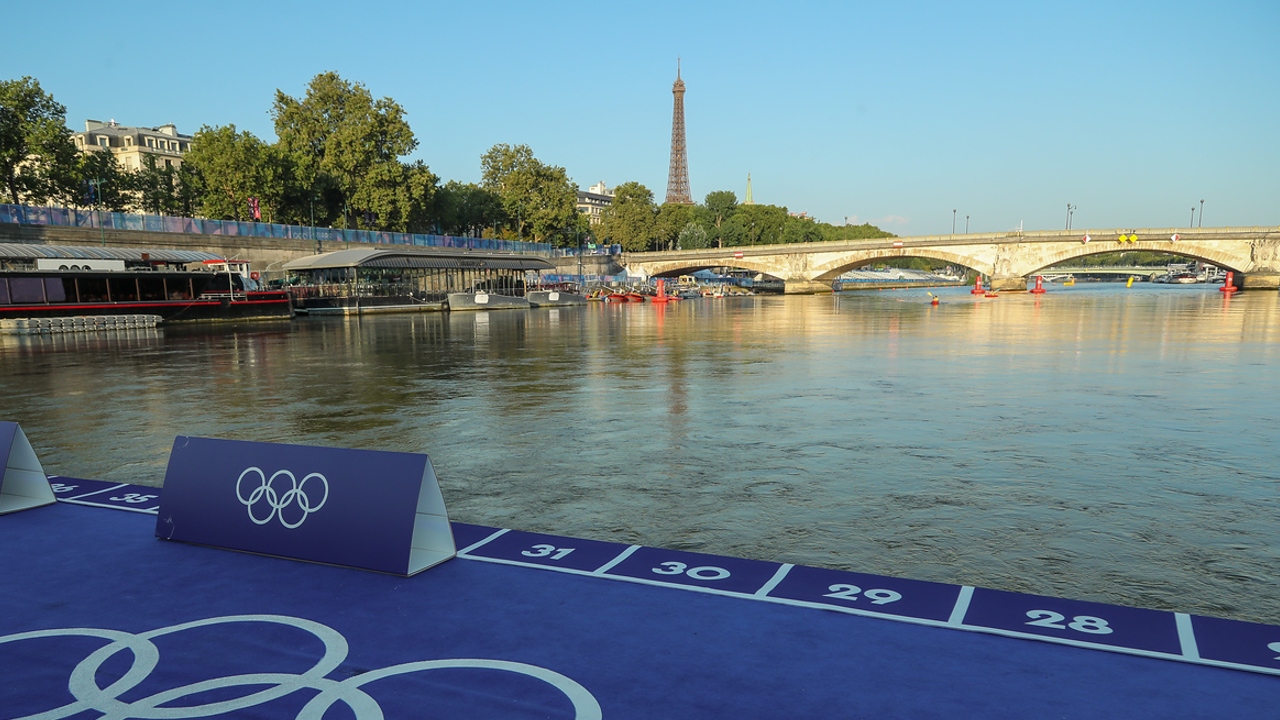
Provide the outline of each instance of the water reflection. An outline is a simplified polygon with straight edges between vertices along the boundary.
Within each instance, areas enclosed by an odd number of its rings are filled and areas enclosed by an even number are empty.
[[[1270,590],[1280,578],[1278,477],[1269,437],[1280,378],[1274,350],[1280,335],[1275,293],[1247,293],[1227,299],[1207,288],[1080,287],[1046,294],[974,298],[964,288],[945,292],[935,308],[923,291],[685,301],[665,306],[606,305],[514,311],[299,320],[291,324],[179,329],[140,339],[0,343],[5,415],[21,422],[51,472],[159,484],[173,436],[184,434],[430,453],[455,520],[1277,622],[1280,602]]]

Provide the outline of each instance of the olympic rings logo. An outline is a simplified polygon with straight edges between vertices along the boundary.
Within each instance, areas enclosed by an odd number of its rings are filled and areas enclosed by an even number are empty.
[[[299,481],[290,470],[279,470],[268,478],[264,471],[257,467],[249,467],[242,472],[236,482],[236,495],[240,503],[246,506],[250,518],[256,525],[265,525],[278,515],[280,523],[286,528],[294,529],[300,526],[310,514],[321,509],[327,501],[329,494],[329,484],[324,475],[312,472]],[[316,479],[322,488],[322,494],[317,503],[307,491],[307,482]],[[245,477],[255,473],[259,478],[259,483],[245,496],[242,485]],[[302,514],[295,520],[286,519],[285,510],[295,503]],[[276,479],[286,477],[289,483],[288,490],[281,484],[282,492],[276,489]],[[265,506],[266,516],[262,517],[255,513],[255,509]]]
[[[382,719],[384,710],[362,686],[387,677],[441,669],[497,671],[521,675],[543,682],[563,694],[572,704],[575,720],[602,720],[602,709],[592,694],[573,679],[542,667],[517,662],[469,658],[410,662],[369,671],[339,681],[327,677],[347,658],[348,644],[343,635],[323,624],[295,617],[272,615],[243,615],[208,618],[139,633],[84,627],[40,630],[0,636],[0,644],[66,637],[97,638],[108,642],[87,656],[71,670],[67,687],[75,701],[13,720],[61,720],[89,711],[99,712],[104,719],[178,720],[216,716],[261,706],[300,691],[319,691],[298,711],[297,720],[322,720],[334,705],[342,702],[358,720]],[[138,696],[137,689],[152,676],[162,657],[154,639],[188,630],[241,623],[265,623],[298,629],[315,637],[323,646],[323,656],[309,669],[301,673],[275,671],[239,674],[203,679],[186,685],[159,690],[150,695],[126,701],[121,696]],[[133,660],[122,676],[102,688],[99,677],[115,678],[118,672],[99,673],[113,657],[127,651]],[[238,689],[249,694],[187,706],[178,701],[199,696],[228,698],[228,689]],[[231,633],[223,629],[218,635],[226,638]]]

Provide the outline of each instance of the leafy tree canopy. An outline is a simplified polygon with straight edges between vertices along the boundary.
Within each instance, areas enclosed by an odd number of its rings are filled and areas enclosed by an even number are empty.
[[[417,141],[405,118],[403,108],[391,98],[375,99],[363,84],[346,82],[337,73],[327,72],[313,77],[302,100],[277,90],[272,112],[280,147],[296,167],[298,185],[307,189],[303,195],[323,200],[325,221],[340,217],[344,227],[371,227],[407,230],[411,219],[422,216],[434,190],[435,180],[424,164],[404,165],[399,159],[417,148]]]
[[[612,205],[602,213],[599,234],[608,241],[622,245],[623,249],[629,251],[642,251],[649,250],[656,237],[658,209],[654,203],[653,194],[648,188],[637,182],[626,182],[616,188]]]
[[[66,194],[74,184],[75,151],[70,139],[71,134],[65,123],[65,107],[42,89],[38,81],[29,76],[16,80],[0,81],[0,175],[9,201],[15,204],[25,202],[40,203],[60,194]]]
[[[496,144],[481,157],[482,187],[500,197],[504,212],[514,224],[515,235],[520,239],[532,238],[536,242],[555,242],[562,245],[571,244],[577,223],[577,188],[569,178],[564,167],[546,165],[538,160],[528,145]]]

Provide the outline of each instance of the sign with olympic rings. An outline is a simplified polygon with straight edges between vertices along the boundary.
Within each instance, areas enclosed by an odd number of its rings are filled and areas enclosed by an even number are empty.
[[[456,549],[443,500],[430,460],[426,455],[225,440],[179,436],[170,455],[156,528],[157,538],[410,576],[455,556]]]

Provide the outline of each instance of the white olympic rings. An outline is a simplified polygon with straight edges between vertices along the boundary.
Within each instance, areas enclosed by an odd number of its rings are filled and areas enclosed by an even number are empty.
[[[88,637],[110,641],[80,661],[71,672],[67,688],[76,701],[13,720],[60,720],[88,711],[100,712],[102,720],[176,720],[210,717],[259,706],[302,690],[320,691],[297,713],[296,720],[321,720],[337,702],[346,705],[358,720],[380,720],[384,715],[376,700],[361,688],[367,683],[392,676],[439,669],[494,670],[524,675],[554,687],[572,703],[575,720],[602,720],[602,710],[597,700],[582,685],[564,675],[537,666],[507,661],[480,659],[449,659],[405,663],[367,672],[339,681],[325,677],[345,660],[349,649],[346,639],[335,630],[317,622],[289,616],[269,615],[241,615],[202,619],[137,634],[98,628],[68,628],[41,630],[0,636],[0,644],[60,637]],[[212,678],[157,692],[131,701],[120,700],[148,679],[161,658],[153,639],[190,629],[236,623],[266,623],[296,628],[315,636],[324,646],[323,656],[305,673],[275,672],[252,673]],[[131,652],[132,664],[124,675],[103,689],[96,680],[105,662],[122,651]],[[230,688],[259,688],[265,686],[262,690],[234,698],[192,705],[176,704],[178,700],[216,691],[223,697]]]
[[[246,506],[250,518],[256,525],[265,525],[278,515],[280,522],[285,528],[292,529],[299,527],[310,514],[321,509],[327,501],[329,494],[329,484],[324,475],[314,472],[306,475],[300,482],[290,470],[280,470],[271,475],[269,479],[264,471],[257,467],[249,467],[242,472],[236,482],[236,495],[240,503]],[[306,491],[306,483],[314,478],[319,480],[323,488],[323,494],[317,503],[313,503],[312,498]],[[253,488],[247,497],[243,494],[242,481],[251,473],[259,474],[260,484]],[[303,514],[295,521],[285,519],[285,509],[295,502]],[[291,484],[290,488],[281,493],[274,486],[277,477],[286,476]],[[255,507],[265,503],[269,511],[264,518],[255,515]]]

